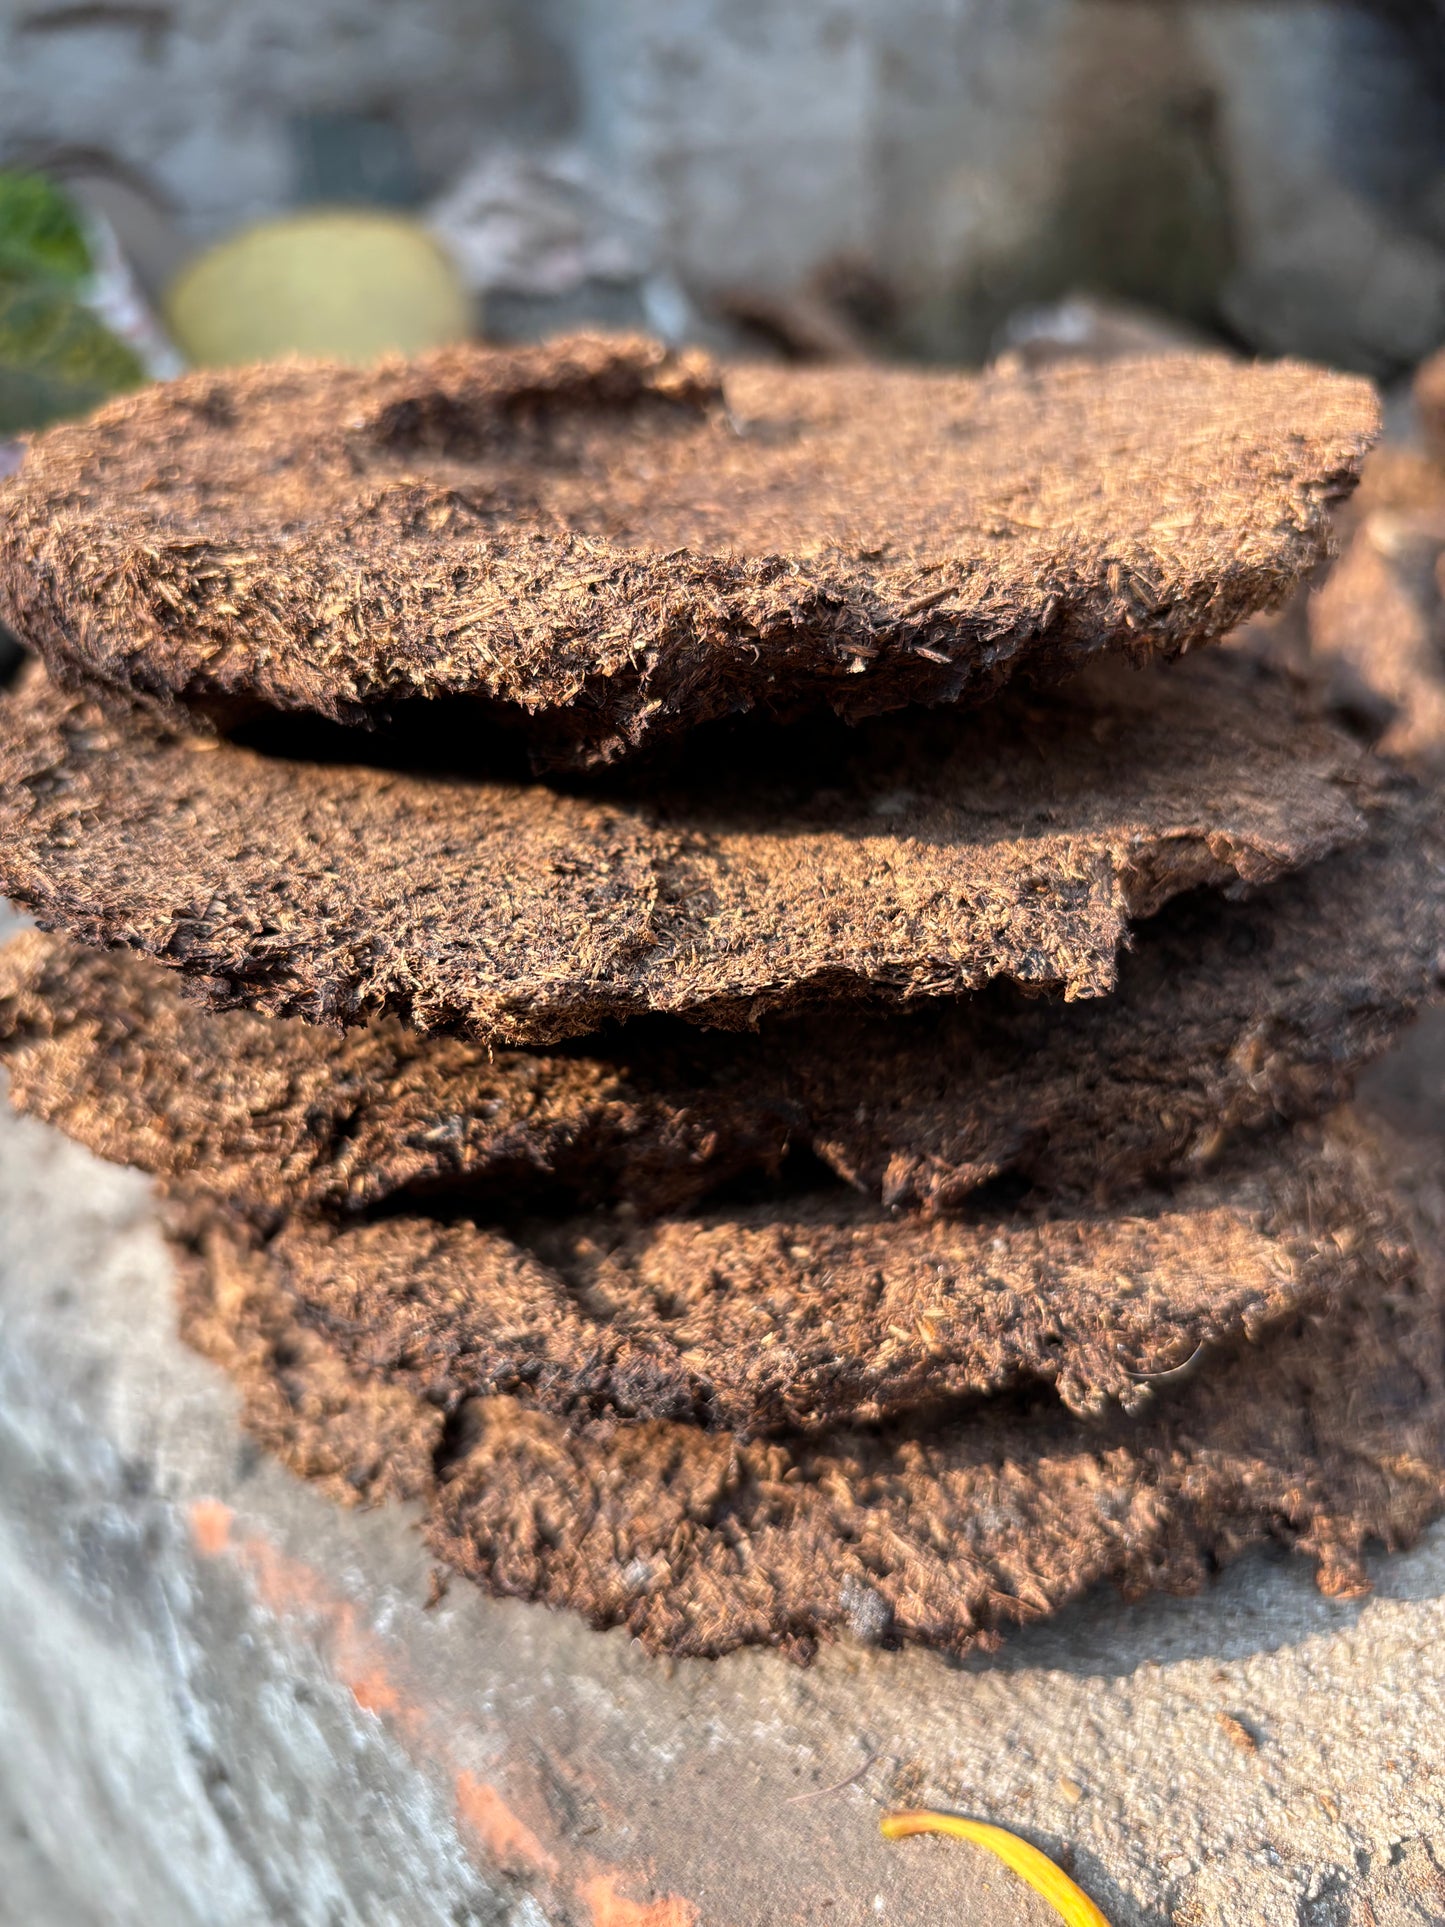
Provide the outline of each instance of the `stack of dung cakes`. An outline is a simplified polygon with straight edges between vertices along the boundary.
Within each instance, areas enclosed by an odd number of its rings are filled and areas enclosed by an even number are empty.
[[[1445,1303],[1425,1194],[1348,1102],[1352,1081],[1433,988],[1445,934],[1445,825],[1435,804],[1245,652],[1198,649],[1285,595],[1316,562],[1375,425],[1370,391],[1347,378],[1207,356],[970,378],[902,371],[727,369],[639,343],[580,340],[520,351],[463,350],[368,371],[290,366],[184,379],[37,439],[0,502],[0,611],[42,659],[0,710],[0,884],[40,924],[0,955],[0,1049],[14,1103],[163,1182],[190,1339],[234,1372],[256,1434],[337,1496],[420,1500],[437,1551],[492,1591],[551,1602],[680,1654],[768,1641],[801,1653],[835,1630],[961,1650],[1109,1579],[1129,1590],[1194,1585],[1215,1562],[1269,1537],[1309,1550],[1332,1585],[1353,1584],[1369,1541],[1402,1542],[1445,1502]]]

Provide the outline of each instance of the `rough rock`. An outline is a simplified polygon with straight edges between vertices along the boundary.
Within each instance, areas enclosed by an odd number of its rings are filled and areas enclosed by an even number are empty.
[[[325,1476],[337,1496],[366,1496],[377,1462],[372,1439],[390,1439],[384,1482],[428,1506],[430,1538],[442,1555],[490,1591],[566,1606],[596,1625],[623,1624],[651,1650],[706,1655],[761,1641],[801,1651],[859,1621],[887,1624],[888,1636],[958,1651],[1046,1615],[1106,1578],[1135,1596],[1152,1589],[1190,1590],[1249,1545],[1273,1539],[1312,1555],[1328,1590],[1357,1587],[1366,1543],[1407,1544],[1445,1504],[1445,1286],[1435,1245],[1394,1215],[1386,1173],[1390,1157],[1352,1138],[1385,1221],[1360,1287],[1323,1317],[1303,1316],[1261,1344],[1248,1344],[1136,1415],[1081,1421],[1050,1400],[984,1400],[943,1423],[936,1412],[885,1427],[748,1443],[667,1422],[572,1428],[516,1398],[470,1399],[440,1428],[423,1361],[409,1388],[349,1375],[338,1354],[261,1270],[194,1263],[186,1287],[186,1334],[238,1376],[250,1427],[296,1468]],[[354,1435],[362,1441],[349,1457],[336,1446]]]
[[[144,953],[183,972],[214,1002],[351,1025],[388,1012],[423,1030],[456,1030],[506,1043],[543,1043],[651,1009],[730,1026],[819,997],[870,991],[895,1001],[959,994],[1001,977],[1078,998],[1110,991],[1127,925],[1197,885],[1260,885],[1361,838],[1379,771],[1339,729],[1301,717],[1289,692],[1240,658],[1205,655],[1166,672],[1103,665],[1052,697],[1013,698],[975,719],[945,710],[754,740],[749,755],[731,738],[668,790],[582,797],[531,786],[290,760],[118,718],[32,678],[0,702],[0,885],[44,927]]]
[[[777,715],[826,704],[850,720],[907,703],[988,697],[1016,669],[1055,675],[1107,648],[1174,655],[1277,603],[1326,550],[1329,508],[1350,491],[1378,421],[1366,384],[1289,364],[1250,366],[1212,355],[976,378],[871,367],[716,369],[642,341],[578,338],[538,349],[455,349],[371,372],[295,365],[181,379],[40,438],[0,497],[0,612],[61,677],[125,692],[228,724],[259,708],[297,709],[352,722],[414,699],[462,699],[525,724],[542,762],[605,762],[655,737],[760,704]]]

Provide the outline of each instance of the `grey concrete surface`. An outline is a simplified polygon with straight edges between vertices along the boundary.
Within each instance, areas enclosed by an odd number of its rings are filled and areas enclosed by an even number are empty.
[[[0,1115],[0,1922],[65,1927],[474,1922],[522,1927],[749,1927],[796,1922],[1041,1926],[1054,1917],[1004,1870],[961,1842],[882,1843],[876,1821],[888,1804],[938,1803],[1017,1827],[1068,1863],[1117,1927],[1399,1927],[1445,1916],[1445,1758],[1445,1531],[1376,1566],[1372,1598],[1331,1603],[1286,1559],[1248,1559],[1203,1597],[1127,1607],[1104,1595],[988,1659],[952,1666],[926,1654],[834,1647],[806,1671],[764,1652],[669,1666],[648,1660],[622,1633],[594,1635],[564,1614],[487,1600],[456,1579],[434,1604],[433,1569],[406,1509],[337,1510],[259,1456],[238,1429],[229,1385],[176,1341],[166,1256],[142,1179],[99,1163],[40,1126]],[[1417,1073],[1396,1108],[1438,1107],[1442,1026],[1407,1053]]]
[[[412,0],[404,7],[376,0],[161,0],[161,4],[69,4],[67,0],[12,1],[0,8],[0,148],[7,163],[115,165],[157,195],[192,236],[206,236],[287,205],[295,198],[299,172],[292,125],[301,114],[350,110],[386,114],[410,136],[423,185],[440,185],[483,137],[548,131],[569,113],[569,81],[545,31],[546,7],[521,0]]]

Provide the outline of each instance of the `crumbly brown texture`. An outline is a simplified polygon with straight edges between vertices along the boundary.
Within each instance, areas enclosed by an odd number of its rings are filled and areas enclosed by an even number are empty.
[[[1285,1140],[1252,1151],[1212,1176],[1114,1208],[985,1209],[963,1220],[892,1218],[845,1193],[823,1192],[637,1225],[611,1216],[528,1222],[507,1234],[486,1225],[399,1216],[347,1229],[296,1220],[261,1247],[236,1234],[231,1262],[258,1266],[360,1371],[423,1383],[437,1403],[523,1391],[540,1408],[577,1421],[592,1415],[673,1420],[746,1434],[880,1419],[941,1399],[982,1395],[1029,1380],[1051,1384],[1071,1410],[1099,1410],[1110,1398],[1132,1408],[1148,1396],[1143,1380],[1242,1330],[1256,1335],[1303,1305],[1328,1301],[1382,1268],[1375,1215],[1348,1159]]]
[[[1116,1196],[1161,1173],[1205,1163],[1233,1133],[1319,1113],[1345,1098],[1358,1067],[1385,1048],[1435,982],[1445,948],[1445,848],[1439,807],[1426,796],[1401,796],[1370,842],[1234,904],[1206,895],[1176,903],[1140,929],[1112,997],[1066,1005],[1004,991],[888,1017],[831,1010],[737,1035],[643,1021],[561,1053],[493,1052],[466,1039],[421,1035],[388,1018],[345,1032],[239,1011],[214,1013],[186,995],[176,976],[127,953],[91,951],[30,931],[0,951],[0,1051],[13,1101],[113,1160],[200,1183],[267,1227],[294,1213],[352,1213],[428,1197],[481,1213],[624,1202],[649,1216],[683,1207],[745,1172],[776,1173],[789,1149],[807,1149],[852,1184],[890,1205],[956,1210],[980,1184],[1013,1173],[1051,1191]]]
[[[676,1026],[644,1046],[626,1031],[611,1054],[496,1052],[466,1038],[422,1035],[389,1018],[345,1032],[239,1010],[216,1013],[186,994],[176,975],[126,953],[94,951],[28,931],[0,951],[0,1052],[16,1107],[42,1117],[104,1156],[170,1178],[192,1177],[266,1226],[296,1212],[361,1212],[392,1199],[458,1192],[475,1206],[512,1209],[556,1196],[574,1209],[625,1199],[654,1214],[687,1204],[742,1172],[776,1172],[800,1118],[777,1075],[765,1079],[754,1040]]]
[[[1119,1197],[1160,1174],[1205,1166],[1235,1134],[1319,1114],[1348,1097],[1359,1069],[1387,1048],[1445,968],[1445,845],[1438,803],[1412,795],[1373,840],[1237,903],[1200,895],[1172,905],[1137,933],[1113,996],[1066,1006],[1003,991],[889,1021],[831,1012],[796,1020],[776,1032],[790,1070],[789,1098],[807,1123],[809,1149],[838,1174],[890,1206],[956,1210],[979,1185],[1009,1175],[1056,1193]]]
[[[1407,1545],[1445,1505],[1445,1288],[1438,1256],[1438,1203],[1429,1231],[1401,1218],[1398,1244],[1328,1316],[1303,1315],[1258,1344],[1242,1342],[1182,1385],[1162,1387],[1142,1413],[1081,1422],[1050,1399],[995,1399],[882,1427],[746,1443],[672,1423],[597,1425],[576,1432],[517,1398],[471,1399],[443,1421],[418,1372],[410,1385],[358,1378],[262,1270],[214,1260],[183,1268],[183,1316],[188,1337],[238,1375],[248,1424],[272,1451],[346,1498],[404,1495],[424,1502],[435,1549],[489,1591],[577,1611],[597,1626],[624,1625],[652,1651],[711,1656],[745,1644],[777,1644],[804,1658],[818,1640],[845,1632],[963,1651],[1053,1612],[1105,1580],[1135,1597],[1152,1590],[1191,1591],[1249,1546],[1272,1540],[1310,1555],[1326,1591],[1363,1590],[1362,1556],[1372,1542]],[[1373,1192],[1394,1218],[1405,1153],[1395,1144],[1372,1156]]]
[[[1196,885],[1260,885],[1363,837],[1378,770],[1339,729],[1301,718],[1287,689],[1238,656],[1207,654],[1167,671],[1104,665],[1047,699],[1006,698],[982,717],[940,710],[767,740],[768,755],[698,767],[688,788],[584,798],[526,784],[451,780],[273,757],[119,718],[33,679],[0,701],[0,886],[49,929],[142,952],[184,971],[212,1002],[349,1025],[391,1013],[418,1029],[458,1031],[504,1043],[544,1043],[652,1009],[734,1027],[807,1000],[870,991],[895,1001],[959,994],[1000,978],[1077,997],[1109,992],[1127,925]]]
[[[179,1246],[182,1332],[191,1343],[233,1374],[242,1390],[245,1418],[253,1431],[295,1471],[341,1502],[424,1498],[432,1493],[436,1460],[444,1440],[445,1414],[410,1385],[361,1380],[318,1332],[302,1323],[287,1300],[265,1291],[262,1273],[228,1262],[228,1245],[213,1238],[202,1263],[190,1245]]]
[[[36,441],[19,476],[0,492],[0,610],[53,670],[230,722],[261,705],[355,720],[407,699],[471,698],[525,723],[544,762],[607,761],[642,741],[759,704],[782,715],[821,703],[852,719],[902,704],[988,696],[1018,667],[1055,674],[1108,647],[1169,654],[1219,635],[1282,595],[1326,549],[1329,507],[1352,487],[1378,418],[1368,384],[1289,363],[1252,367],[1212,354],[974,378],[872,367],[716,369],[644,341],[576,339],[537,348],[466,348],[370,371],[289,365],[199,375],[131,397]]]

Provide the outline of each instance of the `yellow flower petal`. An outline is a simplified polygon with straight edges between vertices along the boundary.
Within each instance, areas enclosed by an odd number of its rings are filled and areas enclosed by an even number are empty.
[[[931,1810],[916,1810],[885,1814],[880,1825],[885,1838],[898,1839],[921,1833],[943,1833],[966,1839],[991,1851],[1039,1893],[1070,1927],[1110,1927],[1101,1910],[1043,1853],[1023,1839],[997,1826]]]

